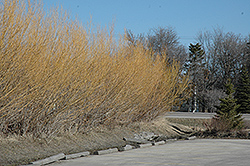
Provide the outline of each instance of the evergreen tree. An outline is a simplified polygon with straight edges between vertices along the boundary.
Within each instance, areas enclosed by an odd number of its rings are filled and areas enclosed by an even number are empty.
[[[187,73],[189,74],[192,81],[192,88],[193,96],[192,100],[193,110],[194,113],[197,109],[197,96],[199,96],[199,92],[201,91],[202,87],[202,82],[204,71],[203,73],[205,64],[203,62],[204,57],[205,53],[200,44],[198,43],[194,45],[190,43],[189,50],[190,51],[188,60],[187,61],[184,66]]]
[[[200,70],[204,68],[205,64],[203,62],[205,52],[204,51],[201,47],[202,46],[198,43],[194,45],[190,43],[189,49],[190,53],[189,54],[189,58],[185,65],[185,68],[189,73],[194,82],[198,83],[198,75],[200,75]]]
[[[237,100],[237,104],[241,105],[240,106],[237,110],[238,113],[250,113],[250,79],[247,70],[246,66],[245,65],[242,69],[241,75],[239,80],[238,85],[236,89],[236,93],[235,97]]]
[[[250,78],[250,42],[247,42],[246,47],[247,45],[246,50],[246,67]]]
[[[220,101],[220,105],[218,106],[214,106],[219,110],[215,113],[217,113],[216,118],[225,124],[227,130],[234,129],[241,129],[243,126],[242,115],[238,114],[238,113],[236,110],[241,106],[236,103],[237,100],[233,98],[234,91],[235,93],[233,85],[230,80],[229,80],[227,84],[226,85],[225,84],[227,97],[226,97],[223,99],[219,99]]]

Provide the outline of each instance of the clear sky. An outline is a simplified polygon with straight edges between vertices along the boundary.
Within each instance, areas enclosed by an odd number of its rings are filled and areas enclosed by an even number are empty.
[[[195,37],[199,31],[211,30],[217,27],[222,27],[225,32],[232,32],[246,36],[250,33],[250,0],[42,0],[46,9],[53,6],[60,5],[70,13],[73,17],[77,15],[79,19],[82,23],[86,23],[90,20],[90,16],[92,17],[92,21],[94,24],[103,26],[108,25],[115,19],[115,34],[123,34],[125,28],[131,30],[136,34],[143,33],[147,33],[151,28],[155,28],[159,26],[170,26],[174,28],[180,38],[180,42],[185,45],[188,46],[190,42],[194,42]]]

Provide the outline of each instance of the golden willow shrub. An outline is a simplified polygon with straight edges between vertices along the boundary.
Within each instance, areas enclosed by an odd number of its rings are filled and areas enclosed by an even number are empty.
[[[159,59],[152,60],[150,52],[140,45],[132,46],[128,45],[125,36],[116,41],[113,36],[113,30],[99,29],[95,30],[91,24],[85,28],[75,20],[71,19],[63,10],[53,8],[48,15],[41,9],[42,4],[32,1],[4,0],[0,9],[0,52],[1,65],[0,78],[0,133],[5,134],[15,133],[20,134],[32,133],[37,136],[41,133],[50,134],[71,130],[75,132],[83,132],[100,125],[110,126],[129,123],[142,120],[151,120],[160,114],[168,111],[187,87],[188,79],[179,74],[179,65],[176,61],[171,65],[167,64]]]

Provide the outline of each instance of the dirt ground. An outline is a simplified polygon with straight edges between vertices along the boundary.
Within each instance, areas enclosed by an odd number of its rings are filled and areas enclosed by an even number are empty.
[[[151,122],[146,123],[146,122],[135,123],[130,125],[126,127],[117,127],[112,129],[108,129],[102,128],[96,129],[86,134],[74,134],[66,133],[62,135],[59,135],[48,138],[46,137],[34,138],[31,136],[26,136],[22,137],[18,136],[10,136],[6,138],[0,138],[0,165],[16,165],[27,164],[31,162],[51,156],[60,153],[71,154],[85,151],[89,151],[125,146],[125,141],[123,141],[123,137],[129,138],[133,138],[134,134],[138,134],[142,132],[153,132],[154,134],[161,135],[163,139],[173,138],[185,136],[185,133],[189,133],[195,131],[189,127],[179,124],[171,123],[165,118],[159,118]]]

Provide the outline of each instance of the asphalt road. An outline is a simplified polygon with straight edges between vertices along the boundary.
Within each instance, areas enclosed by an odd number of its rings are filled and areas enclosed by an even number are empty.
[[[219,166],[250,166],[250,140],[217,139],[198,139],[196,140],[178,141],[157,146],[146,148],[132,150],[123,152],[119,152],[105,155],[100,155],[96,156],[92,155],[88,157],[84,157],[76,159],[63,161],[58,162],[50,165],[57,166],[106,166],[118,166],[159,166],[163,165],[172,166]]]
[[[210,119],[216,114],[214,113],[208,113],[194,112],[196,113],[188,112],[168,112],[167,114],[166,112],[166,117],[169,118],[191,118],[198,119],[196,118],[201,119]],[[246,120],[250,120],[250,114],[243,114],[242,117]]]

